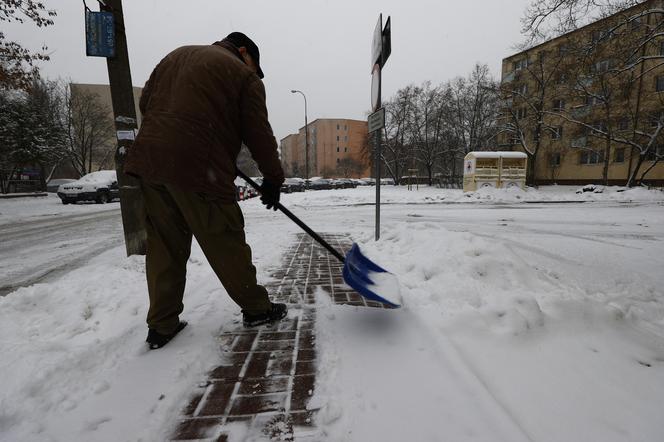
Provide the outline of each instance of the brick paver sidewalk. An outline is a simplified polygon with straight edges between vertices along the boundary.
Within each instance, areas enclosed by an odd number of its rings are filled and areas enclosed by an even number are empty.
[[[252,434],[263,435],[267,439],[288,441],[314,439],[317,434],[314,423],[315,410],[308,409],[307,404],[315,388],[316,360],[314,292],[321,289],[328,293],[336,303],[373,307],[383,307],[380,303],[367,301],[343,283],[342,272],[343,265],[305,234],[299,234],[294,245],[286,254],[282,268],[272,273],[278,282],[265,285],[275,301],[289,303],[289,317],[277,324],[250,329],[238,328],[219,337],[225,361],[209,374],[209,379],[199,385],[200,389],[183,411],[182,419],[171,440],[227,441],[228,425],[242,421]],[[346,235],[323,234],[323,238],[344,254],[350,249],[351,243]]]

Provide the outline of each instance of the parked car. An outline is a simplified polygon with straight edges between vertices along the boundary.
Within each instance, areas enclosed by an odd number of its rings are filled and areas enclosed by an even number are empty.
[[[303,180],[300,180],[296,178],[286,178],[284,182],[281,187],[281,192],[285,193],[300,192],[304,192],[305,189]]]
[[[234,184],[236,189],[236,200],[241,201],[250,198],[250,193],[248,189],[249,186],[242,178],[238,177],[234,180]]]
[[[351,179],[352,182],[355,183],[356,186],[368,186],[369,184],[368,182],[364,181],[361,179]]]
[[[344,188],[355,188],[358,186],[357,185],[353,180],[345,178],[343,178],[338,180],[341,184],[343,189]]]
[[[119,188],[115,170],[104,170],[102,171],[92,172],[73,182],[60,185],[57,192],[63,204],[75,203],[79,201],[94,201],[99,204],[107,203],[119,197]]]
[[[47,192],[56,193],[61,185],[66,184],[68,184],[76,181],[76,179],[53,179],[47,182]]]
[[[332,189],[334,188],[333,184],[331,180],[322,178],[317,178],[319,179],[312,179],[310,184],[310,188],[316,190],[321,190]]]
[[[368,178],[362,178],[361,180],[366,183],[366,185],[374,186],[376,183],[375,179],[374,178],[370,178],[366,177]]]

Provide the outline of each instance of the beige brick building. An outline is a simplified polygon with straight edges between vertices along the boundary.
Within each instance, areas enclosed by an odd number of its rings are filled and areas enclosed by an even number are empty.
[[[663,0],[649,0],[638,5],[503,59],[501,84],[502,102],[501,132],[498,139],[501,150],[522,150],[529,155],[529,183],[585,184],[590,183],[626,184],[631,175],[636,181],[658,185],[664,185],[664,37],[660,35],[664,30],[664,14],[655,11],[664,7]]]
[[[309,136],[309,177],[322,176],[327,178],[346,177],[355,178],[366,177],[370,175],[370,165],[367,155],[367,121],[344,119],[317,119],[308,124]],[[284,170],[287,176],[305,177],[305,128],[301,127],[297,134],[291,134],[280,140],[281,159]]]
[[[92,84],[70,83],[70,90],[72,94],[83,93],[87,93],[97,95],[99,100],[104,106],[108,108],[109,115],[112,119],[113,114],[112,103],[110,88],[109,84]],[[138,118],[138,124],[140,128],[141,116],[138,104],[143,88],[134,86],[133,91],[136,114]]]

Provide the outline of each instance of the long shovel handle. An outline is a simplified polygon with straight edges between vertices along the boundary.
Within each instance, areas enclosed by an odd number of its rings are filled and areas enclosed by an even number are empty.
[[[289,210],[280,203],[275,206],[320,244],[324,247],[340,261],[345,264],[345,259],[343,255],[322,238]],[[238,175],[248,183],[260,193],[260,186],[248,176],[238,169],[237,171]]]

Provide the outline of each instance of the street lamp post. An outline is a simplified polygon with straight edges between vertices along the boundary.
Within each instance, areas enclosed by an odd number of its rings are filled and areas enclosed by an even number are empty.
[[[305,179],[308,180],[309,178],[309,151],[308,147],[309,145],[308,136],[309,138],[308,132],[307,109],[307,102],[306,97],[304,93],[298,90],[291,90],[291,93],[299,93],[303,96],[304,100],[305,118]]]

